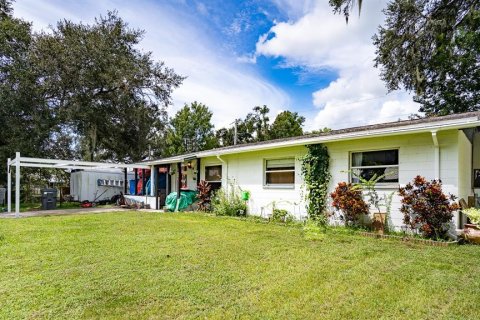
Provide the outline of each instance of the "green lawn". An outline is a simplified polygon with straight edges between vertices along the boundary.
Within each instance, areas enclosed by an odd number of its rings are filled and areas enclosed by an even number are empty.
[[[37,203],[35,202],[33,203],[21,203],[20,206],[20,212],[34,211],[38,211],[41,210],[41,203]],[[78,202],[62,202],[64,203],[57,202],[56,210],[73,209],[77,209],[81,208],[80,203]],[[111,205],[98,205],[95,207],[102,208],[109,208],[113,206]],[[12,203],[12,210],[14,210],[14,203]],[[1,208],[3,209],[7,207],[6,206]]]
[[[16,219],[0,219],[0,319],[74,318],[131,319],[183,318],[332,319],[480,319],[480,247],[470,246],[433,247],[330,233],[323,242],[305,241],[300,228],[194,214],[171,214],[122,212],[115,213]]]

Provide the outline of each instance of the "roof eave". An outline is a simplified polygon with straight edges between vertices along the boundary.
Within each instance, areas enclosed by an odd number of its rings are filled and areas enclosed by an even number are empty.
[[[480,126],[480,116],[472,116],[472,117],[457,119],[422,123],[396,127],[391,127],[368,130],[356,131],[331,135],[324,135],[284,141],[279,141],[257,145],[247,145],[229,149],[221,150],[211,150],[201,151],[193,155],[199,158],[207,157],[266,150],[276,148],[292,147],[313,144],[353,140],[383,136],[389,136],[430,132],[435,132],[449,130],[469,128]],[[192,158],[192,154],[187,154],[143,163],[148,165],[169,164],[183,162],[188,158]]]

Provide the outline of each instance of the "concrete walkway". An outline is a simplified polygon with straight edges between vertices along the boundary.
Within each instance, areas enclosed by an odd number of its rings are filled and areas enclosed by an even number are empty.
[[[151,212],[163,212],[163,210],[145,209],[128,209],[117,207],[119,208],[87,208],[69,209],[47,210],[30,211],[24,212],[20,212],[20,217],[34,217],[49,216],[70,215],[93,214],[112,212],[130,211]],[[13,212],[11,213],[0,213],[0,218],[15,218],[15,213]]]

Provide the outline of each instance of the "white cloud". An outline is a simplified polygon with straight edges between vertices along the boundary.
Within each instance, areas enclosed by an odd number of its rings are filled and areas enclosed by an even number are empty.
[[[60,19],[67,18],[75,21],[92,22],[94,18],[116,8],[120,15],[131,27],[143,29],[147,32],[141,45],[144,50],[152,51],[155,59],[162,60],[170,67],[174,68],[176,72],[187,77],[181,87],[173,93],[174,106],[168,109],[171,116],[186,103],[196,101],[201,102],[210,107],[214,115],[213,121],[217,128],[228,125],[236,118],[243,117],[256,105],[266,104],[271,107],[273,115],[278,110],[274,107],[288,107],[290,103],[289,97],[282,91],[274,86],[257,74],[251,65],[239,64],[236,57],[229,57],[220,49],[221,45],[210,37],[204,26],[181,10],[182,3],[178,2],[173,8],[165,3],[157,4],[146,1],[135,1],[129,2],[116,0],[104,1],[87,0],[80,2],[66,2],[59,0],[53,1],[24,0],[14,3],[15,15],[33,21],[34,29],[39,30],[55,24]],[[197,10],[206,14],[206,8],[201,2],[197,2]]]
[[[413,103],[410,96],[403,92],[396,92],[386,95],[387,91],[379,75],[379,70],[373,67],[375,51],[371,38],[376,31],[376,27],[382,23],[384,18],[381,9],[385,6],[385,1],[377,0],[364,1],[360,18],[353,12],[347,26],[343,16],[333,14],[332,10],[327,1],[317,1],[313,8],[296,20],[278,23],[270,29],[269,34],[262,36],[257,43],[256,55],[261,55],[285,58],[288,66],[305,66],[309,69],[333,69],[337,71],[339,76],[337,80],[331,82],[328,86],[313,93],[312,98],[313,103],[318,109],[316,116],[311,120],[307,121],[307,126],[312,129],[326,126],[336,128],[389,121],[394,121],[417,111],[419,107]],[[298,11],[303,9],[305,4],[300,4]]]

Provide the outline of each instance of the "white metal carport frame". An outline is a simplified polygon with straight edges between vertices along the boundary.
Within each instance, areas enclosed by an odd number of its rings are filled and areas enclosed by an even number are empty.
[[[49,168],[66,170],[69,169],[73,170],[76,169],[110,169],[114,168],[119,169],[150,169],[150,166],[143,164],[127,164],[115,163],[95,162],[68,160],[47,159],[39,158],[21,157],[20,152],[16,152],[16,155],[14,159],[8,158],[7,163],[7,209],[8,213],[12,213],[12,173],[11,169],[14,168],[15,172],[15,216],[20,217],[20,167],[43,168]]]

